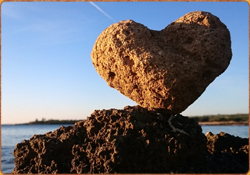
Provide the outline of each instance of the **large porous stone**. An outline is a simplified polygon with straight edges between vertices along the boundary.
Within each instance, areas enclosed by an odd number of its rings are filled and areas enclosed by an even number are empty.
[[[248,154],[248,139],[237,138],[228,134],[213,135],[211,132],[205,136],[197,122],[191,118],[178,115],[171,119],[170,114],[153,111],[137,106],[132,107],[128,106],[123,109],[96,110],[84,121],[77,122],[74,126],[61,127],[54,131],[41,135],[35,135],[31,138],[16,145],[13,153],[15,158],[15,167],[12,173],[17,174],[47,174],[56,173],[60,174],[77,173],[81,174],[90,173],[124,173],[128,174],[133,173],[208,173],[246,173],[249,167]]]
[[[215,16],[207,12],[198,11],[189,13],[168,25],[165,29],[158,31],[150,30],[145,26],[130,20],[123,21],[113,24],[102,32],[95,43],[91,55],[93,64],[100,76],[107,82],[109,86],[114,88],[140,105],[149,109],[162,109],[174,114],[180,113],[196,100],[205,90],[208,85],[218,76],[225,71],[229,64],[232,56],[230,34],[226,26]]]
[[[34,135],[30,140],[26,140],[16,145],[14,152],[16,166],[13,173],[110,173],[157,173],[186,170],[199,158],[203,158],[206,153],[206,138],[202,133],[201,128],[195,120],[179,115],[172,119],[170,125],[168,121],[170,114],[158,113],[153,111],[149,111],[145,108],[138,106],[132,107],[128,106],[121,110],[114,109],[106,110],[95,110],[86,121],[76,123],[74,126],[65,127],[61,127],[55,131],[47,133],[43,135]],[[180,128],[180,131],[175,131],[172,127]],[[179,164],[187,164],[181,166],[181,169]]]

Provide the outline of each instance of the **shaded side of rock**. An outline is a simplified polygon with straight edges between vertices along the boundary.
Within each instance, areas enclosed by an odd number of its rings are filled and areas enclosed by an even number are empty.
[[[91,160],[90,169],[90,173],[155,173],[175,171],[179,165],[188,161],[193,162],[195,157],[200,157],[207,150],[205,149],[206,140],[204,136],[201,132],[201,128],[195,121],[179,115],[174,119],[172,121],[172,125],[185,131],[188,135],[173,131],[168,122],[170,116],[167,114],[162,114],[155,112],[151,112],[144,108],[138,107],[126,107],[123,111],[114,109],[110,110],[95,111],[85,124],[87,131],[88,138],[91,138],[91,148],[95,148],[94,152],[88,151],[87,156]],[[76,168],[75,172],[80,174]]]
[[[210,163],[211,168],[213,167],[215,172],[232,173],[232,172],[237,173],[241,172],[246,174],[249,170],[249,139],[245,138],[236,137],[232,135],[222,132],[218,134],[214,135],[213,133],[209,132],[206,134],[207,140],[207,146],[208,150],[211,154],[210,159],[211,157],[211,165]]]
[[[114,109],[106,110],[95,110],[86,121],[77,122],[74,126],[65,127],[61,127],[53,132],[49,132],[43,135],[34,135],[30,140],[26,140],[16,145],[14,152],[16,166],[12,172],[16,174],[25,173],[109,173],[244,173],[248,168],[248,145],[247,140],[226,135],[220,136],[210,134],[204,135],[198,123],[193,120],[177,114],[170,122],[170,115],[161,111],[150,111],[139,106],[132,107],[128,106],[121,110]],[[221,139],[226,139],[221,143],[225,143],[223,147],[220,142]],[[232,149],[226,144],[231,144]]]
[[[71,160],[73,157],[71,153],[71,149],[75,142],[81,138],[86,138],[86,133],[85,128],[81,127],[82,122],[78,122],[80,123],[75,124],[74,129],[72,126],[64,127],[63,126],[53,132],[49,132],[43,135],[34,135],[30,140],[26,140],[16,145],[13,154],[15,158],[14,162],[16,166],[13,172],[16,173],[56,173],[69,172],[71,165]]]
[[[182,130],[186,133],[174,132],[168,121],[170,115],[162,113],[150,111],[139,106],[131,107],[128,106],[121,110],[112,109],[108,110],[96,110],[86,121],[77,123],[73,126],[59,128],[58,130],[41,135],[34,136],[28,141],[26,140],[16,146],[14,153],[16,166],[13,173],[156,173],[176,171],[180,169],[179,164],[183,164],[186,162],[195,162],[197,157],[202,157],[206,151],[206,137],[201,133],[201,128],[194,120],[178,115],[171,121],[172,125]],[[184,169],[188,167],[183,166]]]

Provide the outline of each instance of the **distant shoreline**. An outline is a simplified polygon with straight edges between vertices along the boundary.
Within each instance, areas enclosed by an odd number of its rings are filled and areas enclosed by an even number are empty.
[[[193,119],[199,123],[199,125],[249,125],[249,114],[225,114],[223,115],[219,114],[217,115],[213,115],[195,116],[189,116],[190,119]],[[55,124],[60,125],[58,124],[65,125],[72,125],[76,123],[77,122],[86,120],[87,119],[77,120],[58,120],[52,119],[46,120],[44,117],[41,121],[37,119],[28,123],[12,124],[2,124],[5,125],[51,125]]]
[[[238,125],[238,126],[242,125],[246,126],[244,125],[249,125],[249,121],[242,121],[238,122],[232,121],[215,121],[211,122],[199,122],[198,121],[199,125],[205,126],[203,125],[208,125],[206,126],[211,125],[215,125],[213,126],[222,125]]]
[[[248,121],[240,122],[229,121],[227,122],[198,122],[199,125],[204,126],[230,126],[234,125],[241,126],[245,126],[249,125],[249,122]],[[74,123],[31,123],[33,124],[29,123],[24,123],[22,124],[2,124],[0,125],[9,126],[24,125],[61,125],[59,124],[64,125],[74,125]]]
[[[9,126],[16,125],[61,125],[59,124],[64,125],[73,125],[77,122],[82,121],[84,120],[46,120],[48,121],[42,120],[44,121],[35,121],[27,123],[23,123],[11,124],[0,124],[2,125],[6,125],[4,126],[9,125]]]
[[[237,126],[244,125],[249,125],[249,122],[247,121],[241,121],[237,122],[233,121],[214,121],[210,122],[198,122],[199,125],[239,125]],[[75,124],[75,121],[74,123],[72,122],[67,123],[67,122],[65,123],[32,123],[16,124],[13,125],[52,125],[54,124],[57,125],[61,124],[64,125],[70,124],[69,125]],[[78,122],[77,120],[76,122]]]
[[[199,125],[204,126],[220,126],[218,125],[224,126],[222,125],[227,126],[234,125],[241,126],[245,126],[249,125],[249,121],[209,121],[205,122],[198,122]],[[36,123],[29,123],[13,124],[0,124],[2,125],[6,125],[4,126],[10,125],[8,126],[17,125],[61,125],[59,124],[64,125],[73,125],[76,123],[74,122],[84,121],[82,120],[76,120],[78,121],[72,122],[73,121],[69,122],[65,122],[61,123],[60,122],[56,123],[46,123],[48,122],[40,123],[42,122]]]

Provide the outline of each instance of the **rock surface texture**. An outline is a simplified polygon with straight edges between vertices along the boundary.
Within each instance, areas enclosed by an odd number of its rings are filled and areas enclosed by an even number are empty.
[[[208,85],[218,76],[225,71],[229,64],[232,56],[230,34],[226,26],[215,16],[207,12],[196,11],[185,15],[169,25],[164,29],[160,31],[151,30],[143,25],[130,20],[123,21],[113,24],[102,32],[98,38],[93,48],[91,55],[93,64],[100,76],[107,82],[109,86],[114,88],[140,105],[149,109],[163,109],[173,114],[177,114],[183,111],[199,97],[205,90]]]
[[[150,111],[139,106],[132,107],[128,106],[121,110],[112,109],[108,110],[97,110],[90,115],[86,121],[78,122],[73,126],[61,127],[53,132],[49,132],[43,135],[35,135],[29,140],[25,140],[21,143],[17,144],[14,150],[15,162],[16,165],[12,173],[18,174],[23,173],[65,173],[63,174],[72,173],[246,173],[248,170],[248,139],[244,139],[236,137],[223,133],[216,135],[209,133],[205,136],[202,132],[201,127],[192,119],[178,115],[172,119],[170,127],[169,121],[170,115],[166,113],[159,113],[159,111]],[[173,126],[185,132],[174,131],[172,126]]]

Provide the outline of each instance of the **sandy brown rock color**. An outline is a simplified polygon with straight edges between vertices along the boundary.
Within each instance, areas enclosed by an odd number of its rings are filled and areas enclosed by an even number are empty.
[[[151,30],[143,25],[130,20],[123,21],[113,24],[102,32],[98,38],[93,48],[91,55],[93,64],[99,74],[109,85],[136,102],[143,107],[151,109],[163,109],[173,114],[180,113],[196,100],[205,90],[208,85],[218,76],[225,71],[229,64],[232,56],[230,34],[226,26],[215,16],[210,13],[198,11],[187,14],[169,25],[164,29],[160,31]]]

